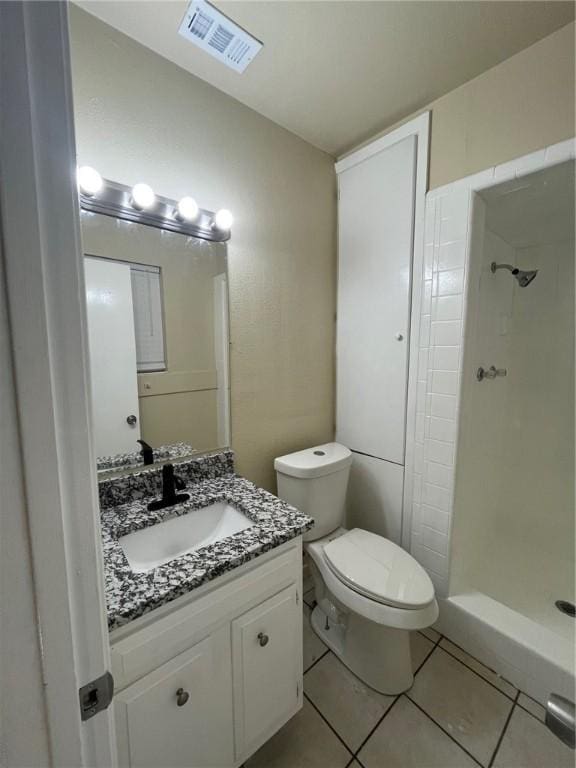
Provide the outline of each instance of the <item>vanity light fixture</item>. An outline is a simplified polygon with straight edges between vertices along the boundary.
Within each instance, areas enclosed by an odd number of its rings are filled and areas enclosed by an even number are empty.
[[[103,186],[103,180],[100,174],[93,168],[89,166],[82,166],[77,169],[77,182],[80,189],[81,193],[89,197],[96,195],[100,192]]]
[[[176,200],[157,195],[148,184],[139,183],[131,187],[101,177],[93,168],[85,166],[77,170],[78,185],[81,208],[85,211],[111,216],[117,219],[143,224],[171,232],[178,233],[212,242],[225,242],[230,239],[233,220],[231,213],[224,209],[215,212],[201,208],[192,197],[186,196]]]
[[[154,205],[156,200],[156,196],[152,188],[148,185],[144,183],[138,183],[132,188],[131,201],[132,206],[138,210],[146,210],[152,208]]]
[[[191,197],[187,196],[181,199],[178,203],[175,215],[177,219],[190,222],[195,220],[198,216],[199,211],[199,207],[195,200]]]
[[[234,220],[232,214],[229,210],[225,209],[221,209],[216,212],[214,219],[214,227],[219,230],[223,231],[227,231],[231,229]]]

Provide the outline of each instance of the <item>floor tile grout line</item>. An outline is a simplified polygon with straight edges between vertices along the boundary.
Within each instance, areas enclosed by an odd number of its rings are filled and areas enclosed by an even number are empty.
[[[517,701],[519,697],[519,690],[513,702],[499,737],[490,761],[487,768],[492,768],[494,762],[501,745],[514,711],[517,706]]]
[[[492,669],[475,657],[464,648],[451,640],[451,639],[445,636],[444,637],[447,641],[456,647],[461,651],[468,656],[472,658],[506,683],[516,690],[522,692],[517,686],[513,685],[510,681],[503,677],[499,675],[497,671]],[[516,696],[511,696],[505,693],[512,701]],[[461,662],[467,666],[465,662]],[[470,666],[469,668],[475,671]],[[443,650],[447,650],[444,647]],[[445,651],[449,653],[451,651]]]
[[[415,679],[417,674],[418,674],[425,664],[430,658],[434,652],[437,646],[433,644],[433,646],[426,655],[422,662],[420,664],[414,672],[413,674]]]
[[[392,703],[382,715],[373,727],[357,749],[354,754],[355,758],[359,760],[358,756],[360,752],[373,735],[383,721],[394,707],[399,699],[401,698],[402,694],[398,694]]]
[[[319,708],[308,695],[304,690],[303,695],[304,697],[313,707],[330,729],[336,736],[353,758],[355,757],[353,750],[349,747],[340,735],[324,715]]]
[[[545,722],[539,717],[529,710],[524,706],[517,700],[516,703],[518,707],[535,719],[541,724],[545,724]],[[538,702],[535,702],[540,706],[542,706],[545,711],[546,711],[545,707]],[[520,691],[519,690],[519,695],[524,692]],[[523,694],[526,695],[528,694]]]
[[[451,733],[448,731],[431,716],[428,712],[406,693],[405,694],[406,698],[416,707],[447,736],[461,749],[478,765],[482,768],[485,768],[479,760],[465,747],[453,737]]]
[[[329,653],[330,653],[330,649],[326,647],[326,650],[316,659],[310,664],[310,666],[303,671],[303,676],[304,676],[320,661]]]
[[[460,659],[444,647],[438,645],[437,647],[444,652],[460,663],[470,671],[507,698],[510,701],[515,701],[516,694],[512,696],[503,691],[497,686],[474,669],[465,662]],[[518,693],[520,691],[514,686],[512,686]],[[483,663],[475,659],[479,664]],[[513,684],[509,683],[507,684],[511,685]]]

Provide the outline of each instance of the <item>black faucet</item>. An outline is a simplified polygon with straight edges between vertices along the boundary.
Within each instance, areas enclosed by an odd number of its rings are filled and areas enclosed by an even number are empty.
[[[144,440],[138,439],[137,442],[142,446],[141,451],[142,456],[144,465],[149,465],[154,463],[154,459],[153,450],[151,446]]]
[[[163,464],[162,471],[162,498],[148,504],[148,511],[155,511],[189,500],[189,494],[177,494],[176,490],[182,490],[186,487],[183,479],[174,474],[174,467],[172,463]]]

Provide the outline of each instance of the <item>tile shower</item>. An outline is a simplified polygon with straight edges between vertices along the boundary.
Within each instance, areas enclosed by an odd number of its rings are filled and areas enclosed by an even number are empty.
[[[559,612],[554,603],[558,598],[574,603],[574,486],[571,471],[574,465],[574,141],[567,141],[432,191],[427,197],[424,272],[420,298],[419,355],[416,427],[410,447],[412,457],[411,550],[427,569],[445,606],[441,614],[447,634],[541,700],[553,690],[571,691],[574,670],[570,650],[574,640],[574,619]],[[491,274],[491,261],[540,270],[534,281],[522,289],[506,269]],[[505,368],[507,375],[479,382],[475,379],[478,366]]]

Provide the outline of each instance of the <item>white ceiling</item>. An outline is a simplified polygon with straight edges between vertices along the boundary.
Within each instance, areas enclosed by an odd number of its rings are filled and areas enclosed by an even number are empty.
[[[286,2],[282,0],[257,2],[217,2],[217,7],[263,42],[265,47],[242,75],[237,74],[179,36],[177,31],[187,5],[186,0],[77,0],[81,7],[154,51],[318,147],[336,156],[570,22],[574,17],[573,2],[442,0],[393,0],[365,2],[360,0]]]

